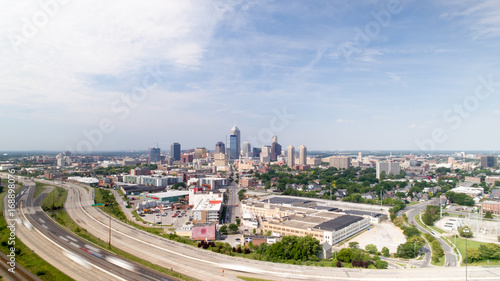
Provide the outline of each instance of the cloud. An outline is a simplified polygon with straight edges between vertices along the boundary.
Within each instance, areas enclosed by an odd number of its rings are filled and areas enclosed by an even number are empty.
[[[142,87],[142,79],[148,76],[149,68],[159,66],[168,74],[175,73],[197,72],[217,26],[231,10],[230,4],[223,2],[173,1],[156,1],[142,2],[127,0],[123,1],[69,1],[64,5],[60,5],[48,15],[38,1],[12,3],[4,8],[0,17],[0,33],[7,35],[0,42],[4,55],[0,63],[0,91],[9,94],[2,97],[2,104],[15,114],[11,117],[29,120],[35,118],[40,121],[82,124],[91,125],[94,120],[88,116],[102,115],[109,111],[109,107],[117,98],[129,95],[138,87]],[[167,83],[175,78],[165,75],[162,79]],[[31,30],[30,36],[26,36],[26,30]],[[46,23],[40,24],[41,19],[46,19]]]
[[[450,11],[443,12],[440,16],[442,19],[460,23],[466,28],[468,29],[473,39],[489,38],[500,37],[500,19],[497,14],[500,14],[500,7],[497,0],[486,0],[480,1],[466,0],[464,1],[448,1],[445,5],[449,7]]]
[[[413,129],[423,129],[426,127],[422,125],[410,124],[412,125],[408,125],[408,128]]]
[[[354,120],[339,119],[338,118],[336,122],[339,123],[354,123]]]

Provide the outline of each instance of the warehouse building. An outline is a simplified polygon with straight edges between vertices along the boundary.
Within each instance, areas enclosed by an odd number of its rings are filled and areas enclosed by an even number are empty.
[[[158,202],[166,204],[171,203],[177,202],[183,199],[187,199],[187,197],[189,193],[188,191],[178,190],[172,190],[170,191],[158,193],[145,193],[141,194],[141,198],[143,198],[147,200],[154,200]]]

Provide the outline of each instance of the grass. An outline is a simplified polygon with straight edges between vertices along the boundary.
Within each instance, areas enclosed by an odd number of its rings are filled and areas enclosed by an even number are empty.
[[[273,280],[266,279],[262,279],[249,277],[241,276],[237,276],[238,279],[241,279],[247,281],[271,281]]]
[[[19,240],[16,237],[15,242],[16,263],[17,263],[43,280],[72,280],[71,278],[41,258]],[[0,214],[0,242],[0,250],[7,255],[10,254],[10,246],[7,242],[10,235],[10,230],[7,226],[7,224],[3,215],[3,205]],[[0,187],[0,197],[3,203],[3,198],[7,192],[7,188]]]
[[[42,201],[41,205],[43,210],[48,211],[53,211],[64,208],[64,203],[66,199],[67,193],[67,191],[60,187],[55,187]]]
[[[419,214],[418,216],[417,214],[415,221],[422,227],[430,231],[435,231],[441,234],[446,232],[434,226],[428,226],[423,223],[421,219],[421,214]]]
[[[37,197],[47,189],[43,186],[50,186],[47,184],[42,183],[38,182],[35,182],[35,188],[33,198],[35,198]]]
[[[461,254],[463,258],[462,266],[465,266],[465,255],[466,239],[462,238],[457,238],[456,241],[457,247]],[[483,260],[481,261],[475,261],[471,263],[468,264],[471,265],[476,266],[493,265],[500,265],[500,260],[491,260],[490,259],[489,264],[487,260]],[[471,248],[478,249],[480,245],[485,245],[489,243],[486,243],[467,239],[467,248]],[[455,238],[449,238],[451,239],[449,240],[453,239]]]
[[[103,249],[108,249],[109,245],[107,242],[100,239],[96,237],[89,233],[86,229],[82,228],[75,223],[68,215],[65,210],[58,210],[56,214],[52,214],[52,217],[61,225],[70,231],[74,233],[80,237],[98,246]],[[117,248],[112,245],[109,250],[114,253],[128,259],[136,262],[152,269],[183,280],[191,281],[198,280],[182,274],[142,259]]]

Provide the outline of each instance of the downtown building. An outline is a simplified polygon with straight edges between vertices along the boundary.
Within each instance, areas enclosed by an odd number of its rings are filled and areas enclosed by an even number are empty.
[[[496,156],[487,155],[485,156],[481,156],[480,160],[481,166],[482,167],[484,168],[489,167],[493,167],[498,166],[498,157]]]
[[[161,154],[160,148],[156,147],[157,148],[153,147],[154,148],[149,148],[148,153],[148,164],[153,164],[157,163],[161,161]]]
[[[173,143],[171,146],[171,150],[170,155],[171,153],[171,159],[172,157],[174,161],[180,161],[181,159],[181,145],[178,143]]]
[[[334,156],[330,157],[330,165],[328,166],[333,167],[339,169],[349,169],[351,166],[351,158],[347,156]]]
[[[376,164],[376,175],[377,179],[380,179],[380,177],[383,171],[387,177],[389,174],[393,174],[395,176],[399,175],[401,171],[401,170],[400,166],[398,162],[384,161],[377,161]]]

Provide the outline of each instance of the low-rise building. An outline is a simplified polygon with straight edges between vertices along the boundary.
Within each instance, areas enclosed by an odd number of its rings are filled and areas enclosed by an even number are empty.
[[[496,201],[486,201],[482,202],[482,209],[483,213],[487,213],[485,212],[489,211],[493,214],[499,215],[500,213],[500,202]]]

